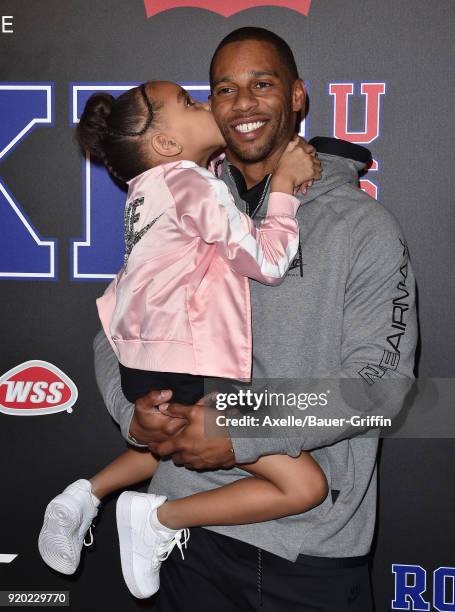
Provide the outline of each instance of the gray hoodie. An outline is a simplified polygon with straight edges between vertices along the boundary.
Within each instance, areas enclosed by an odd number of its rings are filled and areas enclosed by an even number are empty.
[[[394,217],[381,205],[358,188],[358,173],[366,165],[355,159],[355,148],[351,145],[339,154],[318,153],[323,169],[322,179],[310,188],[298,212],[302,247],[297,260],[280,287],[270,287],[251,280],[253,335],[253,378],[283,379],[330,378],[330,402],[318,410],[318,416],[351,418],[370,406],[372,389],[380,390],[383,411],[390,417],[398,413],[412,381],[417,331],[415,304],[415,282],[403,233]],[[296,456],[303,450],[309,450],[324,470],[331,491],[322,504],[303,514],[250,525],[207,527],[213,531],[244,541],[292,561],[301,553],[321,557],[353,557],[368,554],[375,525],[378,430],[370,431],[370,437],[353,436],[353,428],[348,423],[335,427],[302,428],[288,436],[231,438],[238,463],[254,462],[261,455],[281,453]],[[175,466],[171,460],[162,460],[148,490],[173,499],[221,486],[246,475],[239,468],[200,473]],[[100,331],[94,342],[96,371],[98,384],[110,414],[120,425],[123,435],[127,435],[134,408],[122,395],[116,358],[104,334]],[[229,187],[240,209],[246,211],[225,159],[220,169],[220,176]],[[346,378],[357,381],[355,407],[348,401],[341,387]],[[255,219],[266,214],[266,200]],[[321,148],[330,150],[328,139]]]

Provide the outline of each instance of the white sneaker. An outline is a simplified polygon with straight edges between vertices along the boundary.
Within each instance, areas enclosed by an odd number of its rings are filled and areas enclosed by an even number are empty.
[[[92,494],[90,481],[82,479],[71,484],[48,504],[45,513],[43,526],[39,535],[38,546],[42,559],[54,570],[69,575],[75,572],[79,564],[82,547],[85,535],[91,526],[92,521],[98,512],[99,500]]]
[[[183,559],[183,550],[189,538],[189,529],[174,530],[166,527],[159,522],[155,510],[166,501],[166,497],[157,495],[133,492],[123,492],[117,502],[116,513],[123,575],[130,592],[137,598],[148,598],[159,590],[159,573],[162,561],[166,559],[177,544]]]

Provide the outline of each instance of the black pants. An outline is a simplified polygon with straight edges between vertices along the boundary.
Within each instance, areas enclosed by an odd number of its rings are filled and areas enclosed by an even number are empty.
[[[368,557],[359,557],[341,560],[335,559],[322,559],[300,555],[295,563],[291,562],[229,537],[220,535],[203,528],[192,528],[190,541],[183,561],[177,547],[161,567],[161,586],[156,598],[157,612],[369,612],[373,610],[372,603]]]

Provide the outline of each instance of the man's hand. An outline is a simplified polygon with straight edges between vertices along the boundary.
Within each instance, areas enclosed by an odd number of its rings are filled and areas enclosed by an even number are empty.
[[[235,466],[235,458],[230,437],[227,428],[217,426],[215,420],[219,412],[204,405],[204,398],[190,407],[175,403],[161,408],[163,413],[175,418],[184,418],[188,424],[179,432],[166,440],[149,444],[150,450],[155,454],[162,456],[171,456],[176,465],[183,465],[188,468],[197,470],[206,469],[212,470],[220,468],[229,468]],[[208,432],[212,436],[218,437],[204,437]]]
[[[153,390],[146,395],[138,399],[135,404],[135,411],[130,426],[130,433],[139,443],[160,442],[169,438],[186,426],[187,422],[178,416],[174,418],[161,413],[158,407],[172,397],[172,391],[168,390]]]

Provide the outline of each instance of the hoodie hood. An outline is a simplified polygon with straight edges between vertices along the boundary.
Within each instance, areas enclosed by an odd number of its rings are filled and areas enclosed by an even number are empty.
[[[365,169],[366,164],[362,162],[325,153],[318,153],[318,157],[322,163],[322,175],[320,180],[314,182],[305,195],[298,193],[297,196],[302,204],[306,204],[336,188],[346,183],[352,183],[358,186],[360,172]]]
[[[359,178],[359,173],[365,171],[372,159],[370,151],[364,147],[340,139],[325,137],[316,137],[309,141],[317,150],[319,159],[322,163],[322,175],[319,181],[316,180],[305,196],[297,195],[303,204],[308,203],[313,200],[346,183],[352,183],[358,186]]]

